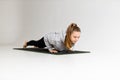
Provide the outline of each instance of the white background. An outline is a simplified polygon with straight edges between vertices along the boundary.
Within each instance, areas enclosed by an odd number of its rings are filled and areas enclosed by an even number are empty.
[[[0,0],[0,44],[6,44],[10,43],[21,46],[25,40],[38,39],[39,39],[46,33],[50,32],[59,31],[67,28],[68,25],[72,22],[77,23],[80,27],[82,31],[81,38],[78,43],[77,42],[76,48],[81,50],[85,49],[93,51],[106,51],[104,52],[113,51],[119,51],[119,39],[120,41],[119,34],[119,29],[120,23],[119,25],[120,17],[120,1],[118,0],[50,0],[52,1],[46,0]]]
[[[73,80],[79,79],[86,80],[90,79],[97,80],[104,80],[108,79],[115,80],[119,80],[120,64],[119,53],[120,53],[119,49],[120,40],[119,36],[120,32],[119,30],[120,22],[119,24],[120,18],[120,1],[118,0],[0,0],[0,46],[1,44],[0,51],[0,75],[1,73],[0,79],[3,80],[41,80],[39,79],[48,80],[57,80],[55,79],[64,80],[70,79]],[[39,39],[45,34],[49,32],[60,31],[66,29],[71,22],[77,23],[80,27],[82,31],[80,40],[79,41],[76,45],[75,49],[82,50],[87,50],[91,51],[91,54],[76,55],[64,56],[56,56],[43,54],[39,54],[23,52],[15,51],[14,51],[10,49],[14,48],[9,45],[14,45],[14,47],[22,47],[23,44],[25,40],[38,39]]]

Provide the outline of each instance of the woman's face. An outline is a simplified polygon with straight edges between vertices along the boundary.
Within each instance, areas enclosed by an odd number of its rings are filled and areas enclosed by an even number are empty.
[[[72,43],[74,44],[79,40],[80,36],[80,32],[76,31],[73,31],[70,37]]]

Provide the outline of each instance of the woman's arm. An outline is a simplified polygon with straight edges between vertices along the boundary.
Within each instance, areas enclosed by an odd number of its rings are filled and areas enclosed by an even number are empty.
[[[52,53],[58,53],[58,51],[53,49],[50,49],[49,52]]]
[[[46,46],[48,49],[50,53],[57,53],[58,51],[54,49],[53,48],[49,41],[49,40],[46,36],[44,39]]]

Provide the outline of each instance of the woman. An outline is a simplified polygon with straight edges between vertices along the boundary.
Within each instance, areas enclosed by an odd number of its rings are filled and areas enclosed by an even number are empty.
[[[77,24],[73,23],[71,23],[68,27],[66,31],[67,32],[61,32],[59,33],[55,32],[49,33],[45,35],[39,40],[35,41],[36,40],[32,40],[24,43],[26,44],[23,45],[23,48],[26,48],[28,46],[32,46],[40,48],[43,48],[48,47],[46,48],[50,51],[49,52],[53,53],[57,53],[59,51],[68,50],[72,50],[72,48],[77,41],[79,40],[81,31],[79,27],[78,28]]]

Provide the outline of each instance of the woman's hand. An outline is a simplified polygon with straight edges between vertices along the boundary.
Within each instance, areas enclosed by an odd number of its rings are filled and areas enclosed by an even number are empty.
[[[48,51],[51,53],[58,53],[58,51],[53,49]]]

